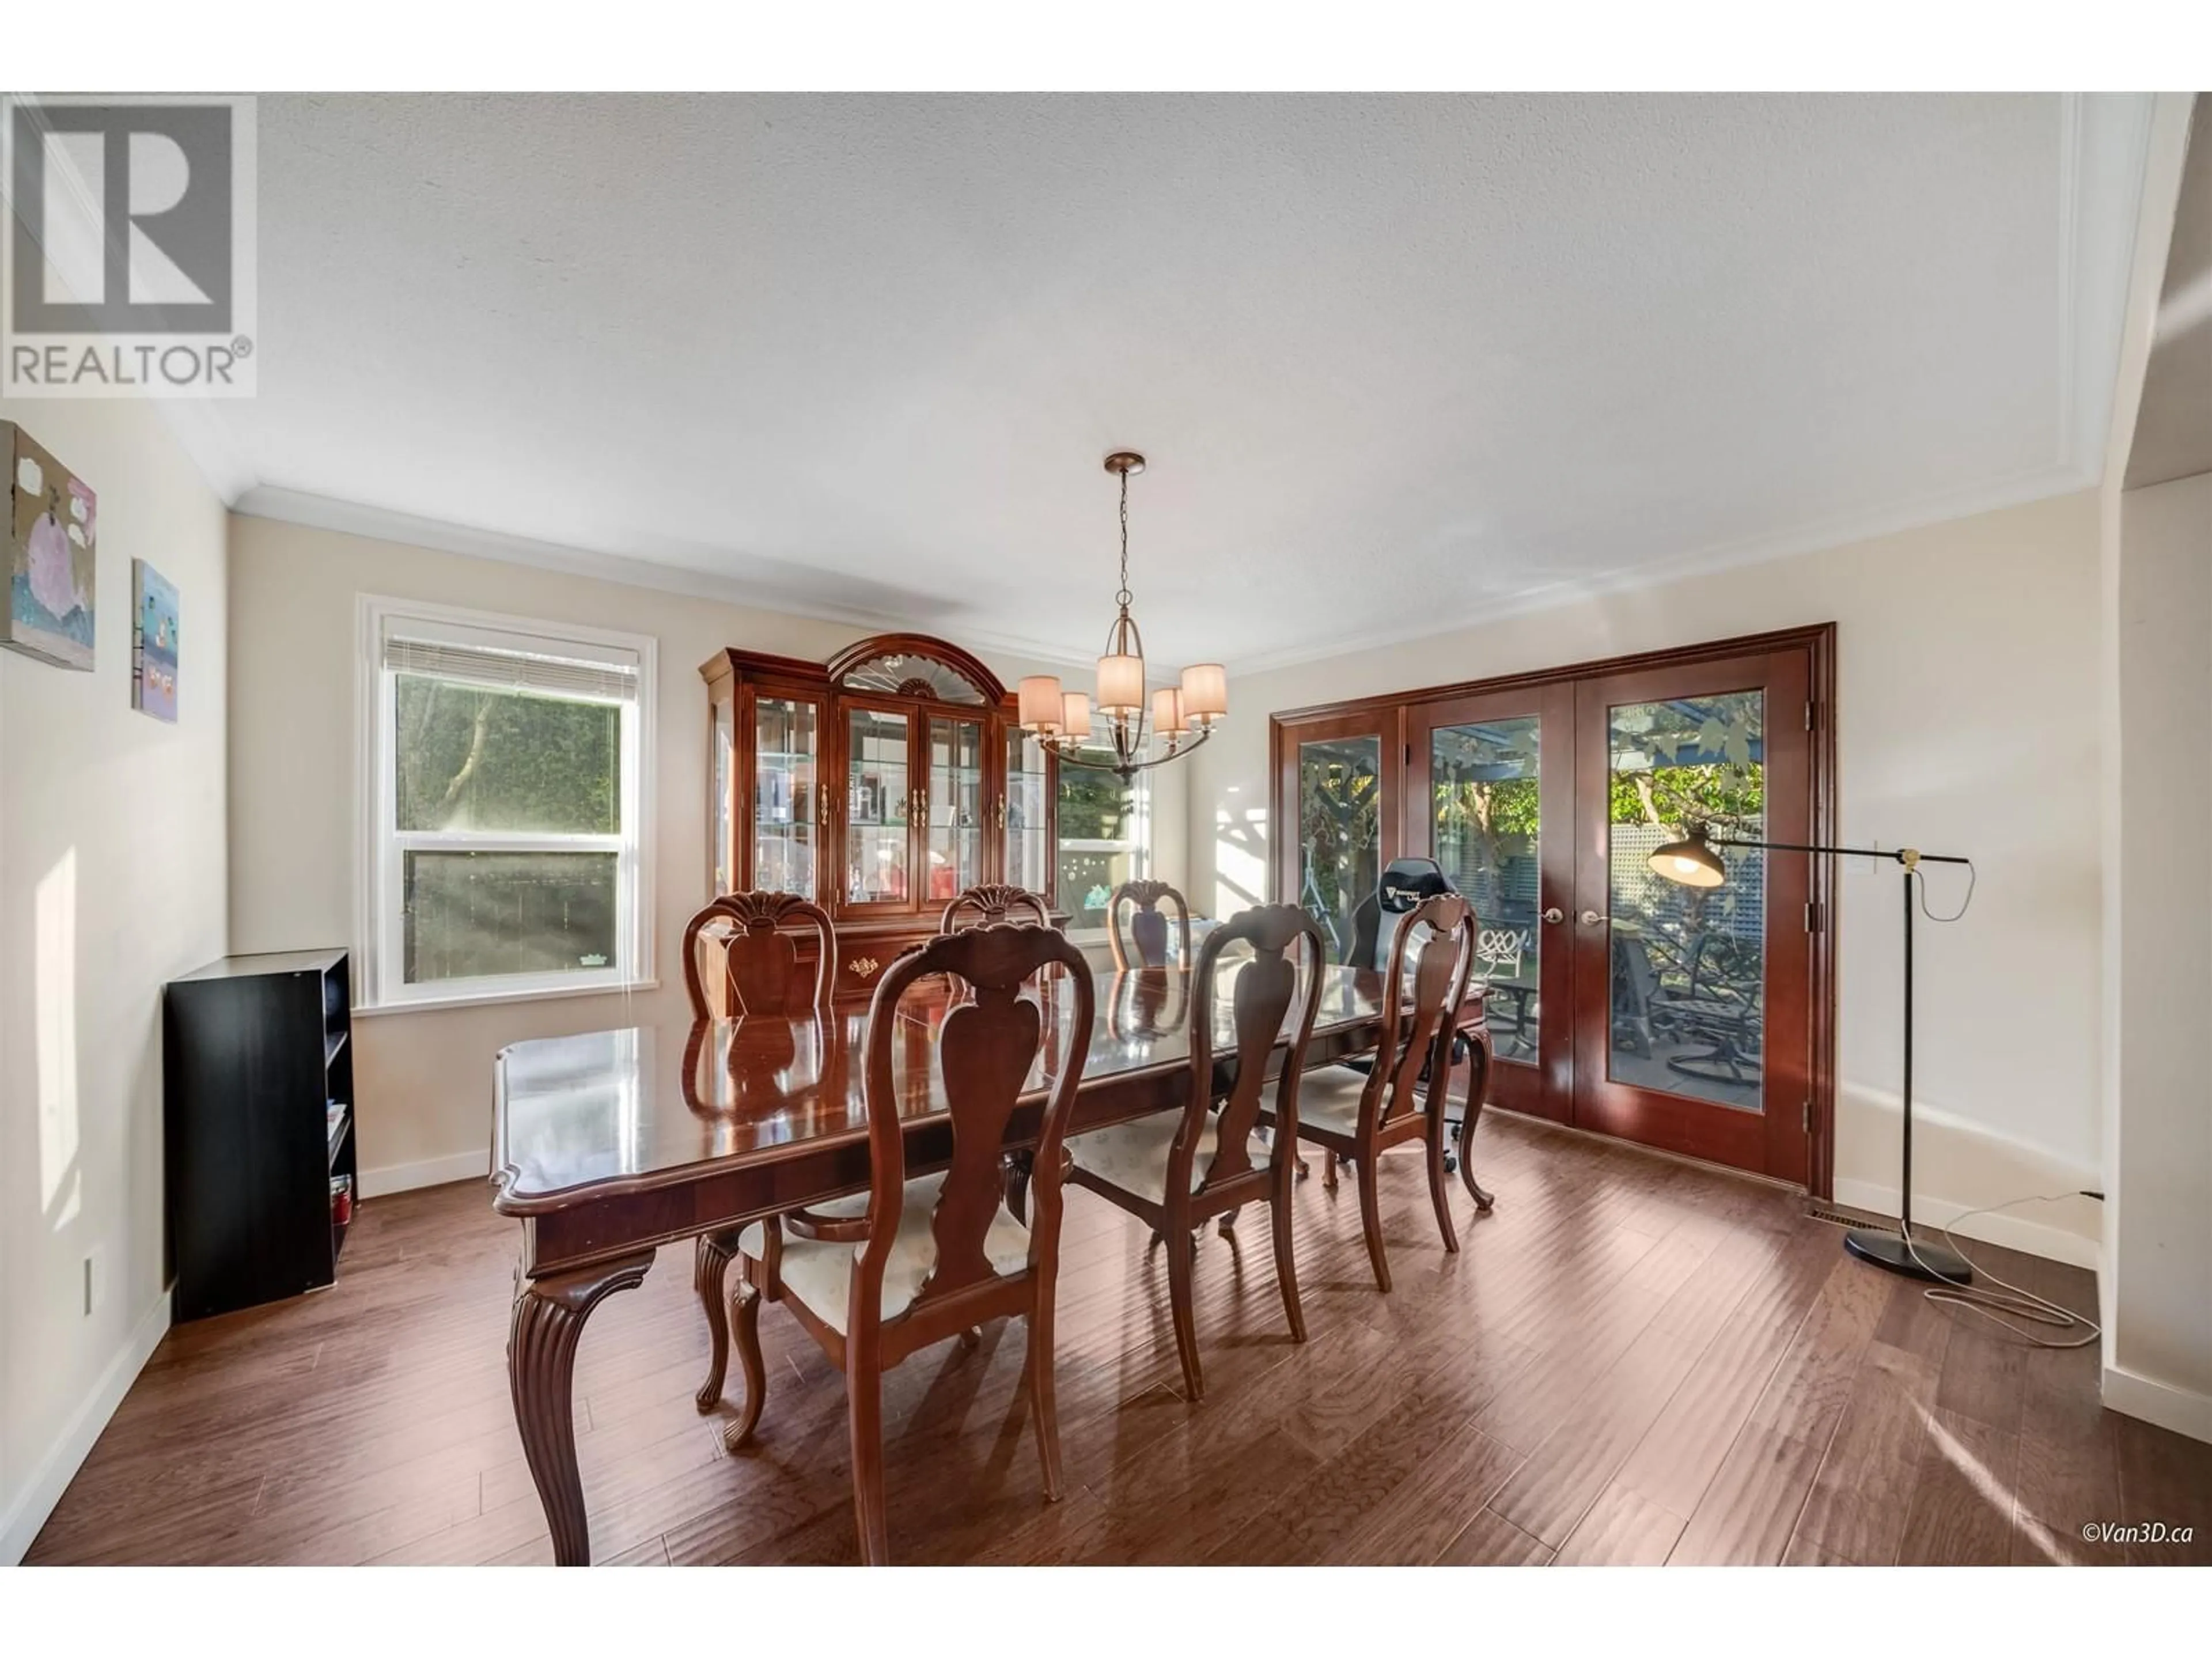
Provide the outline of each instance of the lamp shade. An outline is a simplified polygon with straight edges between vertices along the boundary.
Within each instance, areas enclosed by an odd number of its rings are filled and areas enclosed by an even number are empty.
[[[1060,729],[1063,712],[1062,694],[1059,678],[1053,676],[1031,676],[1020,680],[1018,686],[1018,722],[1024,728],[1037,732],[1050,732]]]
[[[1154,690],[1152,695],[1152,724],[1156,733],[1164,736],[1179,735],[1187,729],[1181,708],[1180,691],[1175,687],[1164,687]]]
[[[1097,708],[1103,714],[1136,714],[1144,708],[1146,697],[1144,659],[1134,654],[1119,653],[1103,656],[1097,659]]]
[[[1091,736],[1090,701],[1087,695],[1080,692],[1063,693],[1060,729],[1069,738],[1084,738]]]
[[[1708,843],[1708,832],[1703,825],[1692,825],[1685,839],[1662,845],[1649,855],[1648,863],[1654,872],[1674,882],[1694,888],[1710,889],[1721,886],[1727,878],[1726,866]]]
[[[1198,664],[1183,669],[1180,686],[1180,706],[1185,720],[1193,724],[1205,724],[1228,713],[1225,671],[1221,664]]]

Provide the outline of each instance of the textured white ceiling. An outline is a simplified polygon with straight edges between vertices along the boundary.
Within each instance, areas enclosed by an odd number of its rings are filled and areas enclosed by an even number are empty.
[[[1133,486],[1133,586],[1153,657],[1253,665],[1430,631],[1576,590],[1800,548],[2080,484],[2101,449],[2147,104],[2131,97],[1203,96],[265,97],[264,98],[260,103],[260,397],[215,410],[247,510],[377,527],[356,506],[483,532],[459,544],[556,560],[562,548],[637,562],[635,579],[1077,656],[1097,650],[1114,588],[1111,447],[1140,447],[1153,465]]]

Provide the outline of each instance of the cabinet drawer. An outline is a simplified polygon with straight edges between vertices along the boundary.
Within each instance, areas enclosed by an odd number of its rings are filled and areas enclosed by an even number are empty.
[[[872,995],[877,984],[891,963],[905,950],[935,935],[933,927],[919,926],[911,930],[872,932],[840,936],[838,960],[832,993],[835,1000],[866,1002]]]

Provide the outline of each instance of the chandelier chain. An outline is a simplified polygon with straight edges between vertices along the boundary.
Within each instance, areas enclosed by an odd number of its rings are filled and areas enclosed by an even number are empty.
[[[1118,606],[1126,614],[1133,598],[1128,581],[1128,473],[1124,470],[1120,476],[1120,585],[1116,598]]]

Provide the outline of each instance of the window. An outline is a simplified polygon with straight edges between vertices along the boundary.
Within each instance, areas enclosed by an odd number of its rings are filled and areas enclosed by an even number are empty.
[[[623,988],[650,977],[649,898],[644,856],[654,642],[637,636],[364,599],[362,627],[367,867],[360,927],[366,1008]]]
[[[1150,858],[1149,781],[1143,773],[1127,782],[1110,771],[1064,764],[1058,770],[1058,898],[1069,915],[1069,930],[1105,928],[1109,896],[1121,884],[1146,876]]]

